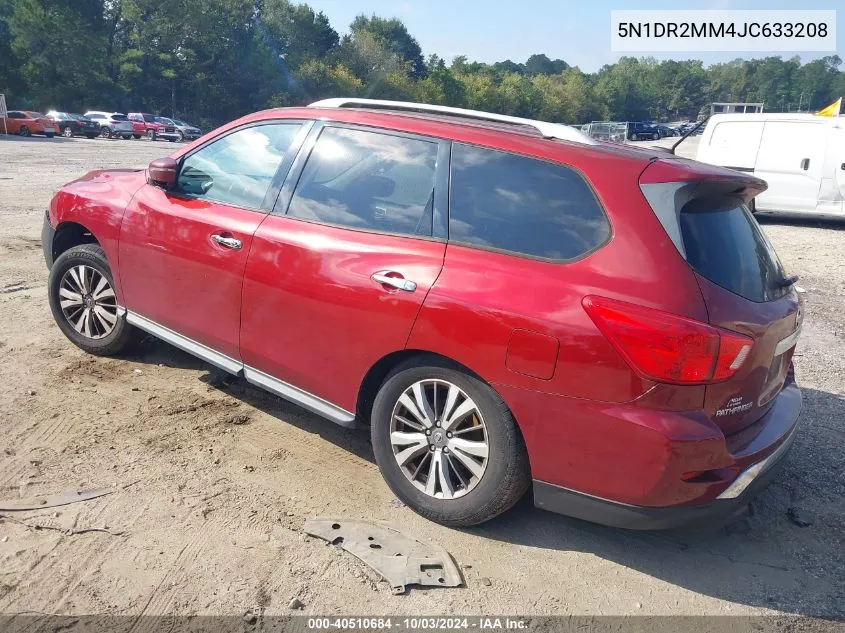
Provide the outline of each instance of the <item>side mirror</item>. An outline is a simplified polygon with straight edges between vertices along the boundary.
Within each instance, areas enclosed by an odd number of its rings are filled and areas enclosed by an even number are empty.
[[[171,189],[176,184],[178,168],[178,163],[173,159],[168,157],[155,160],[149,164],[148,171],[147,180],[149,184],[167,189]]]

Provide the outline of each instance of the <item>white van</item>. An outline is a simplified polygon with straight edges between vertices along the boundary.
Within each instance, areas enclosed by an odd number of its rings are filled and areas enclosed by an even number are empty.
[[[784,212],[845,217],[845,117],[825,117],[807,114],[760,113],[756,114],[717,114],[708,120],[697,151],[697,160],[751,173],[767,182],[769,188],[755,199],[755,212]]]

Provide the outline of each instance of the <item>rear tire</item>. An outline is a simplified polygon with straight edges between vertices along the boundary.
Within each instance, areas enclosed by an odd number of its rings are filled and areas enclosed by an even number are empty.
[[[110,138],[111,134],[110,130],[107,126],[103,126],[101,129],[100,135],[101,137],[106,139]]]
[[[141,135],[137,134],[133,134],[133,138],[137,140],[141,138]]]
[[[525,493],[531,481],[527,452],[513,416],[501,398],[490,386],[478,379],[434,359],[423,365],[403,364],[389,375],[378,392],[372,410],[371,436],[375,457],[382,474],[392,491],[407,505],[422,516],[441,524],[455,527],[475,525],[487,521],[511,508]],[[429,407],[431,425],[425,434],[425,426],[401,401],[415,398],[416,385]],[[450,417],[468,406],[469,412],[450,421]],[[414,457],[401,457],[408,447],[413,450]],[[451,410],[446,411],[451,397]]]
[[[70,138],[73,136],[73,132],[70,126],[66,126],[62,132],[62,136],[66,138]]]
[[[103,250],[98,244],[83,244],[69,249],[57,258],[50,271],[48,283],[48,294],[51,311],[58,326],[69,340],[84,351],[94,355],[111,356],[127,350],[144,337],[141,332],[126,322],[126,312],[117,305],[114,280]]]

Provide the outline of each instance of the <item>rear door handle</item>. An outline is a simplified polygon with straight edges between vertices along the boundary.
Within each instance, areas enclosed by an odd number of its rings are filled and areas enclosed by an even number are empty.
[[[415,282],[399,277],[390,276],[384,272],[380,272],[372,274],[371,279],[375,282],[408,292],[414,292],[418,286]]]
[[[801,162],[801,169],[806,170],[804,171],[808,170],[810,163],[810,159],[808,158],[804,158]]]
[[[242,242],[234,237],[229,237],[219,234],[212,234],[210,237],[211,240],[224,247],[229,249],[238,250],[242,248]]]

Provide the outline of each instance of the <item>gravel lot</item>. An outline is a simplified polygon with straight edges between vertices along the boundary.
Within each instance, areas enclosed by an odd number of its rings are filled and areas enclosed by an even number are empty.
[[[162,142],[0,138],[0,348],[5,362],[0,365],[0,500],[114,485],[116,494],[55,509],[5,515],[0,521],[0,613],[241,614],[252,608],[268,614],[290,613],[289,602],[297,597],[308,614],[732,614],[793,613],[845,618],[845,224],[767,218],[764,226],[785,264],[806,291],[806,324],[795,361],[805,396],[803,426],[779,479],[754,502],[751,516],[718,532],[631,533],[599,527],[535,510],[527,498],[515,510],[483,527],[458,531],[429,523],[395,502],[375,466],[366,434],[348,431],[246,384],[223,385],[210,367],[161,342],[148,340],[134,358],[104,359],[87,356],[60,335],[46,302],[46,272],[39,244],[42,217],[52,193],[65,182],[95,168],[140,167],[174,149]],[[422,541],[431,540],[451,552],[465,574],[465,588],[417,590],[396,597],[378,576],[345,552],[302,534],[304,518],[316,515],[386,520]],[[111,531],[75,532],[94,527]]]

